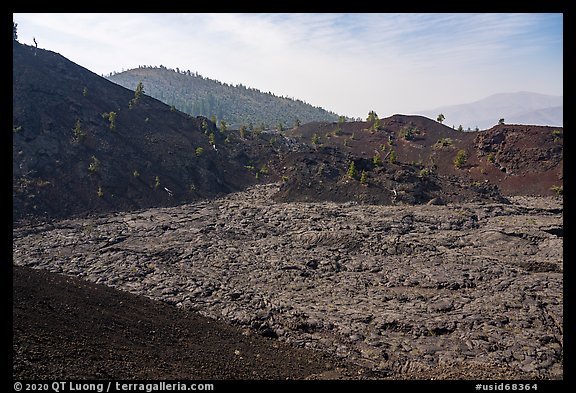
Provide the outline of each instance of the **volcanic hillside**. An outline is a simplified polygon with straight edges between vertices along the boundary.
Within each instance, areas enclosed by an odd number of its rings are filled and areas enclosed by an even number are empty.
[[[394,115],[388,118],[361,122],[330,123],[322,122],[309,123],[288,131],[286,135],[318,151],[316,158],[308,157],[306,165],[301,165],[302,159],[285,166],[293,175],[282,173],[289,180],[279,195],[281,200],[356,200],[362,202],[389,203],[394,199],[406,203],[423,203],[431,201],[462,202],[486,198],[499,199],[499,195],[553,195],[561,192],[563,181],[563,128],[555,127],[500,124],[488,130],[475,132],[461,132],[421,116]],[[352,161],[355,165],[356,176],[346,176]],[[365,172],[364,182],[360,182],[361,171]]]
[[[264,138],[244,138],[237,143],[238,136],[219,131],[208,119],[186,115],[145,94],[126,89],[103,78],[51,51],[34,48],[14,41],[13,50],[13,208],[14,220],[40,216],[61,218],[79,214],[136,209],[154,206],[168,206],[239,190],[258,181],[255,171],[265,166],[274,151]],[[263,173],[259,180],[264,181],[267,174]]]

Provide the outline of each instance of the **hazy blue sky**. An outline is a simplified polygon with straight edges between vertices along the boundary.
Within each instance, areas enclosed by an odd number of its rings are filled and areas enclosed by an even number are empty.
[[[301,99],[311,104],[345,115],[365,118],[370,110],[375,110],[380,117],[475,101],[495,93],[524,91],[563,96],[563,14],[514,14],[432,14],[375,14],[298,14],[179,14],[157,13],[131,14],[39,14],[19,13],[14,15],[20,43],[31,44],[35,36],[40,48],[51,50],[100,75],[144,65],[161,65],[199,73],[206,77],[233,84],[239,83],[276,94]]]

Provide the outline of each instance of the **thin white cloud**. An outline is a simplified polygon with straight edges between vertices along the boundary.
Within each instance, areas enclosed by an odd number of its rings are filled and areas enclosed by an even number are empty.
[[[16,14],[21,42],[29,42],[34,35],[42,47],[56,51],[99,74],[145,65],[159,65],[196,71],[208,77],[230,83],[238,83],[292,97],[347,115],[363,116],[373,108],[383,115],[474,100],[500,91],[541,89],[548,86],[546,93],[555,94],[562,89],[562,15],[554,14],[299,14]]]

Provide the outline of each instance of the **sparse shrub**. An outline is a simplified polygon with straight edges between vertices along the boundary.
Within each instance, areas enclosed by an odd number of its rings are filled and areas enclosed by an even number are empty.
[[[380,119],[379,118],[375,111],[371,110],[368,114],[368,116],[366,120],[368,123],[372,123],[369,129],[372,133],[375,131],[380,129],[381,127]]]
[[[73,129],[73,135],[74,141],[78,142],[82,142],[83,141],[85,137],[85,133],[82,129],[80,120],[78,119],[75,124],[75,126]]]
[[[91,162],[89,165],[88,169],[91,174],[96,172],[98,169],[100,165],[100,161],[93,155],[91,158],[92,161]]]
[[[312,144],[317,145],[319,144],[320,140],[317,134],[318,133],[314,133],[312,137],[312,141],[311,139]]]
[[[391,150],[390,154],[389,155],[389,161],[391,164],[395,164],[396,162],[396,154],[394,150]]]
[[[445,116],[441,113],[440,113],[437,118],[437,121],[442,124],[445,119]]]
[[[372,125],[371,130],[375,131],[380,129],[381,125],[380,124],[380,119],[377,117],[376,117]]]
[[[338,119],[338,124],[341,124],[345,123],[346,119],[346,117],[341,115],[340,115]]]
[[[88,89],[89,88],[85,87],[83,89],[83,95],[85,98],[88,94]]]
[[[203,133],[208,134],[208,124],[206,120],[207,119],[203,119],[201,125],[201,129],[205,132]]]
[[[406,139],[404,140],[413,140],[414,138],[415,128],[407,126],[404,126],[400,131],[399,137]]]
[[[266,175],[270,172],[269,171],[268,167],[265,165],[264,165],[260,168],[259,173],[260,173],[264,175]]]
[[[371,110],[370,112],[369,110],[368,116],[366,121],[369,122],[374,122],[378,117],[378,116],[375,111]]]
[[[552,191],[558,196],[563,195],[563,185],[557,186],[559,185],[554,185],[549,189]]]
[[[195,153],[196,157],[200,157],[204,152],[204,149],[201,147],[199,147],[195,149]]]
[[[333,131],[333,135],[335,136],[339,136],[342,135],[342,130],[339,124]]]
[[[465,130],[463,129],[462,125],[459,125],[458,129],[457,130],[457,131],[462,132]]]
[[[282,182],[285,183],[289,180],[289,177],[284,175],[281,177]]]
[[[467,158],[465,150],[462,149],[458,151],[455,157],[453,162],[456,169],[461,169],[462,167],[466,162]]]
[[[495,161],[495,157],[493,153],[489,153],[487,157],[487,161],[491,163],[494,163]]]
[[[102,198],[104,195],[104,193],[101,186],[100,185],[97,192],[97,196],[100,198]]]
[[[428,168],[424,168],[419,171],[419,176],[423,178],[424,177],[428,177],[430,174],[430,169]]]
[[[159,176],[155,176],[155,180],[154,189],[156,189],[160,186],[161,182],[160,184],[160,180]]]
[[[246,135],[247,126],[245,125],[241,125],[239,131],[240,137],[244,139]]]
[[[386,149],[386,144],[381,144],[380,147],[380,149],[383,153]]]
[[[559,142],[563,135],[561,130],[560,130],[557,129],[552,131],[552,135],[554,136],[553,142],[555,143]]]
[[[376,152],[373,157],[372,161],[374,165],[378,167],[378,166],[382,166],[382,159],[379,153],[377,152]]]
[[[109,112],[108,117],[108,119],[110,123],[109,127],[112,131],[113,130],[116,128],[116,121],[117,113],[115,112]]]
[[[220,122],[220,130],[219,130],[220,132],[225,133],[227,130],[227,125],[226,121],[222,120]]]
[[[434,148],[441,148],[451,146],[453,142],[452,142],[451,138],[442,138],[438,140],[434,146]]]
[[[213,132],[211,134],[210,132],[209,138],[209,142],[211,145],[215,145],[215,136]]]
[[[140,81],[137,86],[135,90],[134,98],[129,101],[129,109],[131,109],[138,104],[141,97],[144,92],[144,87],[141,81]]]

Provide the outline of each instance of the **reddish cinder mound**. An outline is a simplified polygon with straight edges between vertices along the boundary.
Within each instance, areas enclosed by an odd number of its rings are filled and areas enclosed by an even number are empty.
[[[496,199],[513,195],[551,196],[563,183],[563,129],[556,127],[521,125],[498,125],[488,130],[469,132],[458,131],[421,116],[395,115],[379,121],[377,128],[371,122],[331,123],[310,123],[288,131],[287,135],[310,146],[312,151],[287,158],[284,163],[286,184],[278,198],[284,200],[326,200],[352,200],[371,203],[391,203],[394,190],[404,192],[395,199],[405,203],[423,203],[439,198],[447,202],[459,202]],[[346,175],[352,161],[359,172],[355,180]],[[366,173],[365,181],[360,185],[360,174],[363,169]],[[455,161],[460,153],[465,157],[458,165]],[[328,167],[330,176],[324,175]]]

